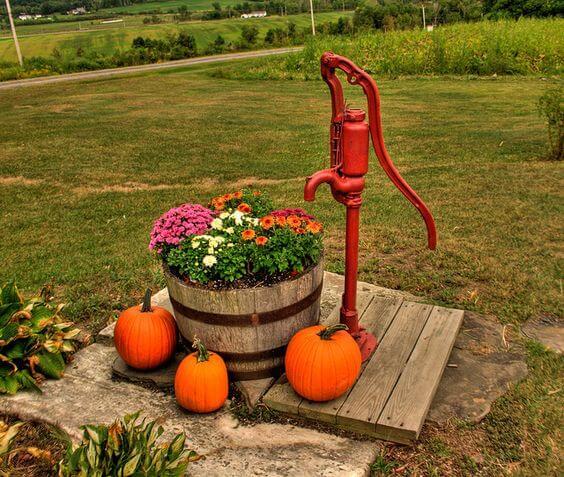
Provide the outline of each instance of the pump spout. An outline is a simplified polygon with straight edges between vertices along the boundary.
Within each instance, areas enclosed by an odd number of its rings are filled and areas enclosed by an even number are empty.
[[[307,201],[314,201],[317,188],[323,183],[327,183],[333,188],[335,181],[338,177],[334,169],[326,169],[317,172],[310,176],[306,180],[306,184],[304,190],[304,199]]]

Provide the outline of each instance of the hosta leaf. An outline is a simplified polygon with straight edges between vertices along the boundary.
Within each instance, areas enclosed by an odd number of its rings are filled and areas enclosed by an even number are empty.
[[[0,304],[21,303],[22,299],[18,291],[14,281],[11,281],[3,286],[0,293]]]
[[[65,363],[62,355],[58,352],[54,353],[46,351],[41,351],[36,355],[39,359],[39,364],[38,366],[45,375],[52,378],[59,379],[62,375],[65,367]]]
[[[5,357],[1,355],[0,356],[0,377],[4,377],[15,373],[18,369],[16,365]]]
[[[55,318],[52,310],[45,306],[40,305],[33,308],[31,312],[32,316],[30,321],[30,325],[34,332],[38,332],[42,330],[46,327],[54,323]]]
[[[123,477],[127,477],[133,475],[135,472],[137,468],[140,459],[142,455],[141,454],[137,454],[127,462],[125,466],[124,466],[121,474]]]
[[[176,436],[171,443],[169,447],[168,453],[168,458],[171,460],[175,460],[181,453],[184,448],[185,440],[185,434],[181,433]]]
[[[13,303],[0,306],[0,327],[4,327],[11,319],[14,313],[20,310],[21,306],[19,303]]]
[[[25,423],[19,422],[8,427],[8,429],[4,432],[0,432],[0,456],[4,455],[9,451],[10,445],[13,440],[16,436],[18,432],[20,427]]]
[[[15,374],[11,374],[0,378],[0,392],[11,394],[15,394],[20,387],[20,383],[18,379]]]
[[[0,346],[3,346],[9,342],[13,339],[18,335],[19,325],[16,323],[10,323],[0,329]]]
[[[87,448],[86,454],[86,458],[88,463],[91,468],[96,469],[98,462],[97,449],[95,443],[92,441],[90,441]]]
[[[21,339],[14,341],[7,345],[2,348],[2,354],[8,358],[12,360],[19,360],[23,359],[26,355],[26,351],[28,346],[34,342],[29,338],[25,339]]]
[[[57,353],[60,349],[62,346],[62,341],[58,340],[47,340],[43,345],[43,346],[48,352],[53,353]]]
[[[36,382],[27,370],[22,370],[15,374],[20,384],[23,389],[27,389],[41,393],[42,393],[41,389],[37,386]]]
[[[68,331],[63,335],[63,339],[68,340],[75,339],[81,332],[81,330],[76,328],[74,328],[69,331]]]
[[[95,444],[99,445],[106,440],[107,436],[107,431],[102,426],[98,426],[86,425],[84,429],[89,437]]]
[[[64,340],[62,345],[60,349],[61,352],[65,352],[67,353],[74,352],[76,348],[76,346],[73,342],[73,341],[68,340]]]

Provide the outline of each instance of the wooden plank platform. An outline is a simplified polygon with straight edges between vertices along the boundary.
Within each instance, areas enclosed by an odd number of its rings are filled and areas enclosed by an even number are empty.
[[[406,301],[397,298],[381,297],[368,293],[360,293],[358,299],[359,318],[362,326],[374,334],[380,343],[369,361],[364,363],[359,378],[351,390],[336,400],[324,403],[311,402],[298,396],[283,377],[267,392],[263,399],[268,406],[280,412],[296,417],[316,420],[349,430],[400,443],[411,443],[418,437],[450,354],[463,319],[464,311]],[[337,322],[340,303],[325,320],[325,324]]]

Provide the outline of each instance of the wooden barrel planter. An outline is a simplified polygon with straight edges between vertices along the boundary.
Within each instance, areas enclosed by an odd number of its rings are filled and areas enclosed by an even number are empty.
[[[286,346],[293,335],[302,328],[318,324],[319,320],[320,299],[323,281],[323,265],[319,263],[300,276],[271,286],[229,290],[210,290],[188,284],[176,277],[165,267],[165,277],[176,321],[183,338],[190,344],[194,336],[200,338],[210,350],[215,351],[223,357],[232,378],[236,380],[250,380],[279,375],[283,369],[284,355]]]

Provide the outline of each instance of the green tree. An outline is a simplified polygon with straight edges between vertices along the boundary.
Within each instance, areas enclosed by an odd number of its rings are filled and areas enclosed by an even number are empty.
[[[244,25],[241,31],[241,36],[244,42],[250,45],[251,45],[255,44],[258,37],[258,32],[259,34],[258,27],[255,25]]]

